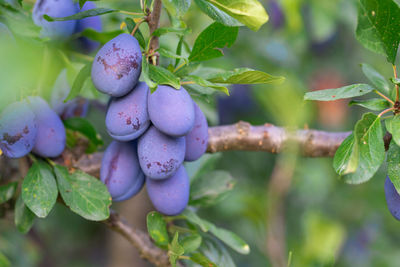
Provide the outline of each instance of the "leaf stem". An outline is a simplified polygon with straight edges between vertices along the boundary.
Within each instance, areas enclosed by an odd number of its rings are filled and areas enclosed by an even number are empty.
[[[400,101],[399,100],[399,85],[397,84],[395,85],[396,91],[396,102]],[[394,74],[394,78],[397,79],[397,69],[396,65],[392,64],[394,65],[392,65]]]
[[[141,12],[132,12],[120,10],[119,12],[123,14],[135,16],[142,16],[145,14]]]
[[[373,91],[389,102],[393,105],[394,105],[394,102],[389,98],[383,94],[376,90]]]
[[[180,83],[181,85],[194,84],[196,83],[192,81],[184,81]]]
[[[391,108],[389,108],[382,111],[378,116],[379,117],[380,117],[385,114],[391,111],[394,111],[396,109],[393,107]]]
[[[138,29],[141,24],[145,21],[145,18],[141,18],[135,26],[131,33],[131,36],[135,36],[134,35]]]
[[[180,69],[186,65],[186,61],[184,62],[180,65],[174,70],[174,73],[178,71]]]

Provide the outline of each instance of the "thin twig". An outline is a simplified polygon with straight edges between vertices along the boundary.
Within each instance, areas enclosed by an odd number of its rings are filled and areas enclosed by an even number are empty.
[[[396,82],[395,89],[396,87],[396,102],[400,101],[399,100],[399,86]],[[397,79],[397,69],[396,65],[392,65],[394,74],[394,78]]]
[[[393,105],[394,105],[394,102],[389,98],[383,94],[376,90],[373,91],[389,102]]]

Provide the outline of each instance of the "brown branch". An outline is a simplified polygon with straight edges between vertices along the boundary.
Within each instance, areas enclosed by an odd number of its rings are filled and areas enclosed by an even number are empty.
[[[155,30],[159,27],[160,15],[161,17],[162,4],[161,0],[154,0],[153,7],[153,9],[150,14],[148,20],[148,22],[150,33],[151,36]],[[152,36],[150,40],[149,51],[150,54],[153,54],[159,47],[159,38],[156,36]],[[155,55],[157,59],[156,62],[151,62],[152,64],[157,65],[159,56],[156,53]]]

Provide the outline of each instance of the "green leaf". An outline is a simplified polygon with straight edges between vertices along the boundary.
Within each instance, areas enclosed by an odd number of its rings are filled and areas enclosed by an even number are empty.
[[[388,132],[392,134],[393,141],[398,145],[400,145],[400,115],[396,115],[396,116],[389,118],[385,120],[385,125]]]
[[[261,26],[268,21],[269,18],[267,13],[262,5],[259,1],[255,0],[206,0],[240,22],[244,24],[249,28],[254,31],[258,31]]]
[[[218,91],[220,91],[226,94],[227,95],[229,95],[229,91],[227,87],[220,85],[216,84],[205,79],[201,77],[193,75],[190,75],[185,78],[191,82],[192,82],[201,86],[206,87],[212,88]]]
[[[189,61],[193,62],[196,61],[204,61],[223,56],[222,48],[227,47],[231,47],[235,41],[237,37],[238,33],[238,27],[228,27],[220,23],[215,22],[202,31],[195,41],[192,51],[189,57]]]
[[[364,95],[374,90],[374,88],[367,84],[352,84],[354,85],[345,86],[340,88],[334,89],[328,89],[309,92],[306,93],[304,99],[307,100],[330,101],[347,98],[350,98]]]
[[[400,194],[400,148],[397,144],[392,142],[389,147],[389,148],[387,156],[387,172],[389,177],[397,192]]]
[[[359,156],[358,146],[354,137],[354,134],[352,133],[345,139],[339,147],[335,154],[333,162],[333,166],[336,172],[340,175],[343,175],[357,171]]]
[[[158,85],[158,84],[152,81],[150,77],[150,67],[149,69],[150,64],[147,63],[146,57],[142,57],[142,73],[141,73],[144,80],[149,87],[151,92],[154,92],[156,89]]]
[[[34,213],[29,209],[25,206],[24,201],[23,202],[21,195],[17,200],[15,206],[14,222],[19,232],[23,233],[24,234],[28,232],[31,228],[33,225],[35,218],[36,218]]]
[[[164,221],[163,216],[159,213],[154,211],[147,214],[147,229],[150,236],[154,241],[156,245],[160,247],[165,249],[168,248],[169,239],[166,222]]]
[[[371,98],[373,99],[361,100],[353,100],[349,102],[349,106],[353,106],[356,105],[375,111],[380,111],[382,110],[390,107],[390,103],[385,100],[380,98]]]
[[[196,263],[204,267],[218,267],[218,266],[207,258],[207,257],[200,253],[195,253],[190,256],[190,260],[191,260]]]
[[[263,84],[276,83],[278,84],[284,82],[285,78],[281,76],[273,76],[264,72],[255,70],[248,68],[238,68],[231,71],[227,71],[218,73],[206,79],[212,82],[216,83],[237,84]]]
[[[166,69],[165,68],[149,64],[148,66],[149,70],[149,78],[157,84],[164,84],[169,85],[175,88],[176,89],[180,89],[181,85],[180,84],[180,79],[173,74],[173,73]]]
[[[117,30],[105,32],[99,32],[91,28],[85,28],[81,34],[81,35],[90,39],[98,42],[102,44],[104,44],[111,40],[119,35],[125,31],[119,30]]]
[[[22,198],[29,209],[37,216],[41,218],[45,218],[49,213],[53,207],[56,201],[58,193],[57,186],[54,176],[51,169],[48,164],[42,161],[38,160],[32,166],[29,170],[26,177],[24,179],[22,186]]]
[[[115,12],[119,12],[119,10],[112,9],[108,8],[94,8],[96,9],[92,9],[80,12],[70,16],[64,17],[52,17],[47,15],[43,15],[43,18],[50,22],[57,21],[79,20],[89,17],[98,16],[106,14]]]
[[[236,267],[229,253],[223,245],[222,243],[217,240],[216,239],[207,237],[208,238],[203,238],[203,242],[199,250],[199,251],[213,263],[217,266],[230,267]]]
[[[359,155],[359,160],[358,167],[355,173],[348,174],[342,177],[345,182],[351,184],[358,184],[369,180],[377,171],[384,160],[385,156],[385,152],[384,145],[382,128],[380,118],[376,115],[372,113],[366,113],[355,125],[354,135],[358,147]]]
[[[361,64],[361,67],[364,74],[370,81],[375,87],[376,85],[377,90],[384,94],[389,94],[390,90],[389,84],[385,78],[371,66],[367,64],[363,63],[365,64]]]
[[[10,200],[14,195],[16,191],[18,184],[18,182],[12,182],[5,185],[0,186],[0,204],[2,204]]]
[[[181,245],[183,246],[185,253],[191,253],[197,250],[200,246],[202,242],[202,237],[198,234],[192,234],[185,236],[181,241]]]
[[[173,239],[169,247],[169,249],[168,253],[170,262],[173,267],[176,267],[176,262],[180,256],[182,256],[184,253],[185,252],[183,247],[179,244],[178,237],[179,239],[179,233],[177,232],[176,231]]]
[[[180,18],[181,17],[186,13],[190,6],[191,2],[190,0],[162,0],[162,2],[164,6],[171,15],[171,16]]]
[[[194,205],[207,206],[212,205],[220,201],[227,196],[227,195],[234,187],[236,183],[232,177],[227,171],[218,170],[206,174],[194,180],[190,188],[190,205]]]
[[[96,132],[96,130],[92,124],[87,120],[83,118],[78,117],[74,117],[64,121],[65,128],[75,131],[79,132],[89,139],[89,141],[94,145],[94,149],[95,149],[99,146],[103,146],[103,140],[102,140],[100,135]],[[86,151],[89,152],[94,152],[92,151]]]
[[[358,25],[356,31],[356,37],[358,41],[371,51],[387,56],[387,60],[394,65],[400,40],[400,33],[398,30],[400,27],[400,9],[397,3],[392,0],[360,0],[358,7]]]
[[[219,239],[234,250],[241,254],[249,254],[250,250],[249,245],[233,232],[217,227],[213,224],[201,218],[196,214],[192,211],[187,208],[182,214],[188,221],[199,226],[203,232],[210,232]]]
[[[3,267],[7,267],[11,266],[11,263],[10,262],[5,255],[0,252],[0,266]]]
[[[243,26],[243,24],[223,11],[218,8],[205,0],[194,0],[197,5],[202,11],[204,13],[214,20],[227,26],[232,26],[230,27],[237,26]]]
[[[166,27],[162,27],[157,29],[151,34],[154,36],[160,37],[161,36],[170,33],[175,33],[179,35],[185,35],[189,33],[191,33],[191,29],[185,28],[178,28]]]
[[[134,35],[134,36],[138,41],[140,45],[143,49],[146,48],[146,42],[143,35],[138,27]],[[126,18],[125,21],[127,28],[130,34],[133,31],[136,26],[136,24],[133,19],[129,18]]]
[[[77,75],[75,79],[70,92],[66,99],[65,98],[64,102],[67,102],[72,99],[78,96],[80,93],[87,78],[90,77],[91,74],[92,62],[90,62],[85,65],[82,68]]]
[[[95,221],[101,221],[107,219],[110,214],[109,208],[111,204],[111,197],[106,186],[98,179],[83,172],[78,170],[70,174],[67,168],[59,165],[55,165],[54,169],[57,179],[59,191],[66,205],[74,212],[88,220]]]
[[[187,58],[183,56],[175,54],[172,52],[168,50],[163,48],[159,48],[157,51],[160,55],[165,57],[177,59],[182,59],[186,61],[187,61]]]

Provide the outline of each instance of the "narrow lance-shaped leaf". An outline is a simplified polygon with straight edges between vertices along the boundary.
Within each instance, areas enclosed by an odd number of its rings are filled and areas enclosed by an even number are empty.
[[[375,111],[380,111],[390,107],[390,106],[389,102],[383,99],[379,98],[371,98],[373,99],[359,100],[353,100],[349,102],[349,106],[353,106],[356,105]]]
[[[284,82],[285,78],[281,76],[274,76],[261,71],[255,70],[248,68],[238,68],[231,71],[220,72],[206,79],[212,82],[216,83],[235,84],[265,84],[274,83],[278,84]]]
[[[104,44],[108,42],[110,40],[116,37],[125,31],[120,30],[117,30],[105,32],[99,32],[91,28],[85,28],[81,34],[81,35],[90,39],[98,42],[102,44]]]
[[[228,27],[220,23],[216,22],[209,26],[203,31],[199,35],[196,40],[191,53],[189,57],[189,61],[204,61],[223,56],[222,48],[227,47],[231,47],[235,41],[237,37],[238,33],[238,27]]]
[[[153,92],[154,92],[158,85],[158,84],[152,81],[150,77],[150,71],[149,64],[146,59],[146,57],[142,57],[142,76],[144,80],[149,87],[152,93]]]
[[[350,173],[355,172],[358,166],[359,155],[358,146],[353,133],[345,139],[339,147],[335,154],[333,162],[333,166],[336,172],[340,175],[344,175]]]
[[[59,191],[66,205],[74,212],[88,220],[97,221],[101,221],[107,219],[110,214],[109,208],[111,205],[111,197],[105,185],[99,180],[81,171],[76,171],[72,173],[69,173],[68,169],[57,164],[54,169],[57,179]]]
[[[23,182],[22,187],[22,198],[27,207],[40,218],[43,218],[47,216],[53,207],[56,201],[58,193],[56,181],[51,169],[48,164],[42,161],[38,160],[32,166],[29,170]]]
[[[194,0],[194,1],[201,10],[207,15],[214,20],[227,26],[243,26],[243,24],[223,11],[207,1],[208,0]]]
[[[362,70],[365,75],[376,87],[376,89],[384,94],[389,94],[390,90],[389,85],[385,78],[377,71],[371,66],[367,64],[363,63],[365,64],[361,64],[361,66]]]
[[[385,121],[386,128],[388,132],[392,134],[393,141],[399,146],[400,146],[400,116],[398,115],[395,116],[387,119]]]
[[[206,0],[239,21],[244,24],[249,28],[254,31],[258,31],[258,30],[263,24],[267,22],[269,18],[267,13],[262,5],[259,1],[255,0]]]
[[[180,256],[184,254],[184,249],[179,243],[179,234],[177,230],[174,235],[174,237],[169,247],[169,249],[168,253],[170,262],[173,267],[176,267],[176,262]]]
[[[392,0],[360,0],[358,4],[358,25],[356,31],[356,37],[360,43],[372,51],[387,56],[387,60],[394,65],[400,40],[400,33],[398,29],[400,28],[400,9],[397,3]]]
[[[175,89],[179,89],[181,87],[180,83],[180,79],[173,74],[173,73],[166,69],[165,68],[149,64],[148,66],[149,70],[148,74],[150,79],[156,83],[159,84],[164,84],[169,85],[175,88]]]
[[[328,89],[315,91],[306,93],[304,99],[307,100],[330,101],[347,98],[350,98],[364,95],[374,90],[374,88],[367,84],[354,84],[352,85],[351,85],[335,89]]]
[[[79,72],[75,79],[70,92],[66,99],[63,101],[66,102],[78,96],[81,91],[86,80],[91,74],[92,62],[90,62],[83,66],[82,68]]]
[[[168,247],[169,239],[166,222],[164,221],[163,217],[160,213],[153,211],[154,212],[150,212],[147,216],[147,229],[150,236],[154,241],[156,245],[160,247],[165,249]]]
[[[87,120],[83,118],[78,117],[74,117],[64,121],[64,125],[69,129],[80,132],[81,133],[89,139],[94,145],[99,146],[103,145],[103,142],[100,136],[96,131],[96,130],[92,124]]]
[[[385,154],[383,135],[380,117],[372,113],[365,113],[361,120],[356,123],[354,133],[359,151],[359,163],[356,172],[346,175],[342,177],[346,183],[357,184],[368,181],[377,171],[384,160]]]
[[[186,79],[190,81],[187,82],[192,82],[201,86],[206,87],[212,88],[219,91],[223,92],[227,95],[229,95],[229,91],[227,87],[210,82],[201,77],[193,75],[188,75],[190,76],[186,76]]]
[[[28,232],[31,228],[33,225],[34,221],[36,217],[34,213],[32,211],[27,208],[23,201],[21,195],[17,200],[15,205],[14,212],[14,220],[16,227],[18,231],[24,234]]]
[[[191,253],[197,250],[200,246],[202,242],[202,237],[198,234],[192,234],[185,236],[181,241],[181,245],[182,245],[185,251],[185,253]]]
[[[397,192],[400,194],[400,148],[397,144],[392,142],[390,145],[387,156],[387,172],[389,177]]]
[[[70,16],[64,17],[53,17],[46,15],[43,16],[46,20],[51,22],[56,21],[61,21],[76,20],[80,20],[84,18],[102,15],[115,12],[119,12],[119,10],[112,9],[108,8],[94,8],[96,9],[92,9],[80,12]]]
[[[143,49],[146,48],[146,42],[143,35],[138,27],[134,35],[134,36],[138,41],[140,45]],[[133,19],[129,18],[126,18],[125,21],[127,28],[130,33],[133,32],[133,31],[136,26],[136,24]]]

